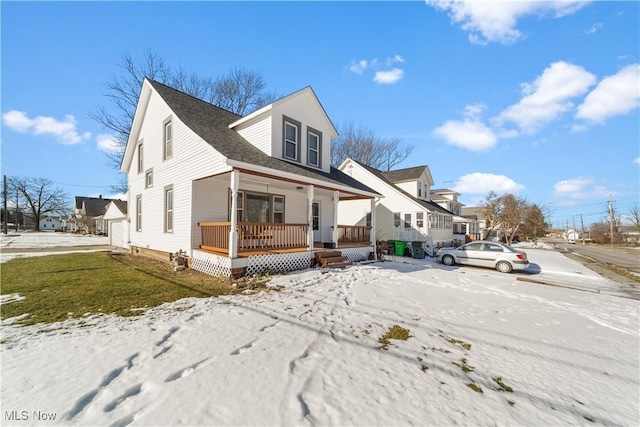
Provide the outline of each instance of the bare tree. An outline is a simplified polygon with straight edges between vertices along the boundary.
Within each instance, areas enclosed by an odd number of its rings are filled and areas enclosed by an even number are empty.
[[[500,197],[501,205],[500,214],[499,218],[506,242],[506,243],[510,245],[517,234],[521,226],[524,222],[528,208],[527,202],[523,199],[512,194],[507,194]]]
[[[21,194],[25,201],[26,208],[34,218],[36,230],[40,230],[39,225],[41,217],[46,214],[64,214],[67,210],[67,204],[68,196],[62,189],[55,187],[53,182],[46,178],[17,177],[13,177],[9,179],[11,187],[17,190]]]
[[[278,96],[274,93],[267,91],[263,77],[259,72],[236,68],[218,79],[200,76],[186,71],[181,67],[176,69],[169,67],[157,53],[149,52],[140,60],[128,54],[122,56],[119,63],[120,73],[112,76],[106,84],[106,96],[109,100],[109,106],[101,106],[91,113],[91,117],[113,133],[116,143],[114,149],[105,153],[109,164],[118,170],[121,165],[142,84],[145,78],[152,79],[193,96],[241,115],[247,114],[271,102]],[[111,189],[115,192],[123,192],[127,190],[125,176]]]
[[[500,224],[500,199],[497,193],[492,191],[487,194],[484,201],[480,206],[480,210],[481,214],[484,218],[486,224],[485,229],[487,235],[482,237],[484,238],[488,237],[492,231],[496,229]]]
[[[382,138],[375,135],[373,131],[364,127],[360,127],[356,128],[352,122],[350,122],[343,126],[339,126],[339,136],[336,140],[332,141],[331,152],[331,164],[335,167],[339,166],[342,162],[348,158],[355,160],[367,166],[384,171],[388,171],[398,164],[407,159],[412,152],[414,147],[410,145],[403,144],[399,138]]]
[[[632,223],[635,227],[637,231],[640,231],[640,207],[637,205],[634,206],[629,209],[630,219]]]

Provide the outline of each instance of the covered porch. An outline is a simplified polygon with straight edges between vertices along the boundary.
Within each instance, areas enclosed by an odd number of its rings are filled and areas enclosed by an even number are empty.
[[[375,253],[375,236],[373,222],[371,226],[357,226],[341,225],[337,223],[337,212],[339,200],[347,198],[370,199],[372,208],[376,198],[345,186],[321,184],[281,178],[253,171],[235,169],[230,172],[194,181],[194,200],[199,201],[194,208],[192,248],[193,257],[222,266],[221,270],[223,275],[229,270],[233,276],[239,275],[238,270],[251,271],[250,264],[256,264],[256,258],[263,258],[258,264],[268,259],[269,271],[292,271],[292,267],[309,268],[315,251],[331,249],[352,252],[350,258],[367,259],[371,252]]]

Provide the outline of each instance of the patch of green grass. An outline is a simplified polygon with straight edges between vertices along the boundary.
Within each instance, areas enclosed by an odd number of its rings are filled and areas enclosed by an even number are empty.
[[[450,343],[455,345],[459,345],[462,348],[468,351],[471,349],[471,344],[464,342],[465,341],[455,339],[441,334],[440,336],[446,340]]]
[[[483,393],[483,392],[482,388],[481,388],[474,383],[470,383],[466,385],[473,390],[479,393]]]
[[[114,314],[122,316],[133,316],[143,314],[146,309],[187,297],[206,297],[230,294],[237,291],[228,280],[209,276],[190,269],[175,272],[170,264],[145,257],[126,254],[115,255],[104,252],[53,255],[40,257],[17,258],[2,264],[0,294],[19,294],[26,299],[3,304],[1,318],[5,319],[28,313],[28,317],[22,319],[15,324],[29,325],[42,322],[47,323],[82,317],[86,314]]]
[[[462,358],[460,361],[461,363],[452,362],[453,365],[460,367],[462,371],[466,373],[472,372],[476,369],[474,367],[470,366],[467,364],[467,360],[466,358]]]
[[[390,339],[399,340],[407,340],[412,336],[409,330],[398,325],[395,325],[390,328],[388,332],[384,335],[377,341],[381,344],[380,349],[388,350],[390,343]]]
[[[495,377],[497,378],[492,378],[492,379],[495,383],[499,385],[502,390],[508,392],[513,392],[513,389],[505,384],[504,383],[501,377]]]

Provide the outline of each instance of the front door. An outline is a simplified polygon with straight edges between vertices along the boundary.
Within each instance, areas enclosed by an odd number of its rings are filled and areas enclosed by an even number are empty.
[[[321,242],[321,235],[320,228],[321,224],[320,219],[320,206],[319,202],[312,202],[312,218],[313,238],[314,242]]]

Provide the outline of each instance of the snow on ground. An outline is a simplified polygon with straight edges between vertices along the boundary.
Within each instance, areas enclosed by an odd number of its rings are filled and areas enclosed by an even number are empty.
[[[80,247],[109,245],[109,238],[105,236],[86,235],[69,233],[43,232],[29,231],[17,232],[11,231],[6,235],[0,233],[0,263],[16,258],[24,257],[43,256],[47,255],[73,253],[81,251],[86,252],[93,251]],[[69,250],[59,250],[60,247],[69,247]],[[33,248],[42,248],[42,251],[34,251]],[[16,251],[16,249],[25,249],[24,252]],[[58,248],[55,251],[51,248]]]
[[[590,290],[617,286],[554,251],[527,249],[531,262],[539,267],[528,276],[565,281],[565,288],[520,281],[517,274],[501,274],[493,270],[442,266],[430,259],[381,262],[353,266],[345,270],[311,270],[274,278],[271,284],[285,289],[244,296],[181,300],[152,310],[136,319],[88,315],[83,321],[71,320],[51,326],[16,327],[9,321],[2,322],[2,375],[1,394],[3,425],[486,425],[640,425],[640,367],[639,301]],[[388,350],[381,349],[378,341],[394,324],[409,329],[411,336],[407,341],[392,340]],[[29,422],[7,419],[24,410]],[[55,422],[37,420],[41,414],[55,414]]]

